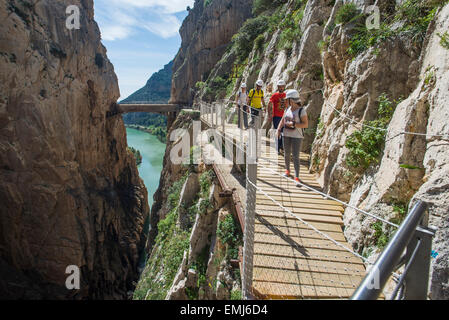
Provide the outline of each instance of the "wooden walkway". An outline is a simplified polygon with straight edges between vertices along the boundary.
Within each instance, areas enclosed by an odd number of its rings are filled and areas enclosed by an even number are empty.
[[[270,199],[261,192],[257,192],[256,209],[255,244],[253,287],[255,295],[261,299],[346,299],[350,297],[365,276],[365,267],[361,259],[343,248],[338,246],[289,213],[282,209]],[[342,216],[344,211],[343,206],[337,202],[324,199],[321,195],[314,193],[303,187],[299,187],[294,183],[258,165],[258,177],[257,186],[301,219],[346,247],[351,248],[344,237]],[[320,186],[312,174],[308,172],[308,155],[302,153],[301,158],[302,162],[300,177],[305,184],[316,189],[321,190]],[[282,175],[285,170],[284,159],[273,152],[269,157],[270,161],[259,159],[259,163]],[[295,172],[292,164],[291,171]],[[278,166],[274,163],[278,159]]]
[[[296,217],[285,211],[260,191],[257,194],[255,230],[253,284],[253,293],[257,299],[349,299],[365,275],[365,266],[361,259],[328,239],[306,224],[310,224],[347,248],[351,248],[344,237],[342,216],[344,211],[343,206],[335,201],[326,199],[322,196],[303,187],[299,187],[293,182],[273,173],[272,170],[282,175],[285,171],[284,158],[276,153],[274,149],[268,148],[269,152],[262,157],[270,160],[259,159],[257,187],[291,211]],[[301,153],[301,172],[300,177],[305,184],[316,189],[322,190],[314,176],[308,172],[308,155]],[[226,130],[237,130],[236,125],[226,124]],[[207,125],[211,124],[207,115],[201,118]],[[214,117],[215,123],[220,124],[221,120]],[[290,171],[294,172],[292,163]],[[301,218],[305,223],[301,222],[297,217]]]

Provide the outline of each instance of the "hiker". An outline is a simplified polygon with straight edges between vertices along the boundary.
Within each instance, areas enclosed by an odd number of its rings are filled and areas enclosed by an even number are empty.
[[[271,96],[268,108],[269,114],[269,121],[272,121],[274,130],[278,130],[279,124],[283,117],[285,109],[285,96],[286,98],[285,90],[286,84],[284,80],[279,80],[277,84],[279,90]],[[282,137],[279,137],[276,142],[276,149],[279,155],[281,152],[283,150]],[[282,134],[283,127],[281,131]]]
[[[238,110],[238,128],[242,129],[241,120],[241,115],[243,112],[243,115],[244,129],[248,129],[248,112],[249,112],[247,104],[247,100],[248,96],[247,91],[247,87],[246,83],[242,83],[240,87],[240,90],[236,98],[236,103],[238,107],[237,112]]]
[[[298,184],[301,182],[299,178],[300,170],[300,155],[301,147],[304,136],[303,129],[308,128],[308,117],[305,109],[301,104],[299,92],[296,90],[286,90],[286,104],[288,108],[284,113],[284,115],[277,129],[277,138],[281,137],[281,132],[283,127],[283,140],[285,163],[285,168],[286,170],[284,176],[290,177],[290,158],[293,157],[295,172],[295,180]]]
[[[261,116],[260,111],[264,112],[265,108],[266,110],[266,105],[264,99],[264,92],[262,89],[263,84],[264,84],[262,80],[258,80],[256,83],[256,88],[251,90],[249,93],[247,100],[247,104],[250,106],[251,110],[251,114],[252,116],[251,121],[249,125],[253,126],[255,122],[255,118]],[[262,124],[262,120],[260,118],[259,120],[259,126],[263,125]]]

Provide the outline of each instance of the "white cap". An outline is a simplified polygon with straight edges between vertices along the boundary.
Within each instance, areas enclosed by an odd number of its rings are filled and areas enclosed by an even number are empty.
[[[280,80],[277,82],[277,86],[286,86],[286,82],[284,80]]]
[[[257,79],[256,85],[259,86],[263,86],[264,83],[263,82],[260,78],[258,81]]]
[[[246,83],[242,83],[240,87],[243,88],[247,88],[247,87]]]
[[[298,91],[294,89],[291,89],[286,91],[286,99],[292,99],[296,100],[300,98],[299,92]]]

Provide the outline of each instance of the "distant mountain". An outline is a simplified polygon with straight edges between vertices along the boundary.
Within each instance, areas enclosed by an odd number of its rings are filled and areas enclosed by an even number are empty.
[[[171,87],[172,83],[172,74],[173,60],[169,64],[165,65],[163,69],[153,74],[144,87],[132,94],[127,98],[119,103],[145,102],[156,103],[167,103],[170,98]]]
[[[167,103],[170,98],[172,79],[172,74],[173,60],[169,64],[165,65],[163,69],[153,74],[145,86],[129,96],[129,97],[121,101],[120,103],[146,102],[147,103]],[[123,116],[125,124],[150,133],[156,136],[161,141],[165,143],[166,141],[167,127],[167,120],[165,116],[159,114],[145,113],[130,113]]]

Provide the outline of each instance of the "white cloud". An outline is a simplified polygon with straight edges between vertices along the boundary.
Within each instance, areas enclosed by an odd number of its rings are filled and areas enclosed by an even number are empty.
[[[95,0],[96,6],[96,19],[99,24],[102,34],[103,39],[109,41],[119,40],[127,38],[135,31],[139,29],[145,29],[164,39],[172,37],[177,35],[182,22],[177,18],[175,14],[186,10],[186,6],[193,6],[194,0]]]
[[[132,32],[132,29],[125,26],[122,26],[118,25],[116,26],[111,25],[107,26],[102,27],[102,39],[108,41],[112,41],[124,39],[128,37]]]
[[[144,24],[144,28],[153,33],[159,35],[163,38],[169,38],[173,36],[177,35],[178,32],[181,25],[181,22],[174,16],[168,15],[164,15],[159,18],[162,20],[155,22],[148,22]]]

